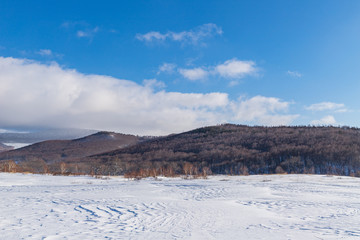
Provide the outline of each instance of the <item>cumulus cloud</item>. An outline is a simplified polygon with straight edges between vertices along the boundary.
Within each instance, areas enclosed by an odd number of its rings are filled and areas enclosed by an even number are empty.
[[[215,72],[221,76],[227,78],[241,78],[246,75],[251,74],[256,72],[255,63],[251,61],[241,61],[236,59],[232,59],[226,61],[222,64],[217,65],[215,68]]]
[[[288,74],[289,76],[298,78],[302,77],[302,74],[297,71],[292,71],[288,70],[287,72],[287,76]]]
[[[24,126],[68,127],[107,130],[144,135],[160,135],[189,130],[197,127],[232,121],[239,123],[245,122],[256,124],[282,125],[290,123],[297,116],[285,114],[289,103],[276,98],[269,98],[261,96],[245,99],[230,100],[228,94],[219,92],[203,93],[191,93],[169,92],[162,90],[156,91],[154,86],[161,84],[155,79],[146,80],[141,85],[134,82],[101,75],[86,75],[71,69],[65,69],[55,63],[48,65],[26,59],[8,58],[0,57],[0,127],[5,128]]]
[[[268,125],[272,126],[277,125],[287,125],[289,124],[298,117],[298,115],[280,114],[282,112],[287,112],[290,104],[290,102],[285,102],[277,98],[260,96],[256,96],[249,99],[245,99],[240,98],[237,103],[232,103],[232,106],[234,114],[234,119],[240,122],[250,123],[255,122],[262,125]]]
[[[184,77],[190,80],[199,80],[204,79],[208,76],[209,72],[201,68],[194,68],[192,69],[179,69],[179,73]]]
[[[256,64],[251,61],[244,61],[238,60],[236,58],[225,61],[224,63],[215,66],[205,67],[201,67],[190,69],[179,69],[179,73],[184,77],[191,80],[196,80],[205,79],[209,75],[217,75],[224,78],[237,79],[243,78],[247,75],[255,74],[257,71]],[[239,83],[233,80],[230,85],[234,86]]]
[[[207,23],[209,24],[204,24],[193,29],[188,31],[176,32],[169,31],[165,33],[161,33],[156,31],[152,31],[144,34],[137,34],[136,39],[146,42],[159,42],[167,40],[192,44],[196,45],[204,39],[217,35],[221,35],[223,32],[221,28],[215,24],[211,23]]]
[[[309,123],[312,125],[325,125],[323,126],[333,125],[337,123],[335,119],[332,115],[329,115],[324,117],[319,120],[314,120]]]
[[[328,110],[338,112],[347,112],[348,110],[344,104],[342,104],[331,102],[323,102],[319,103],[313,104],[304,108],[307,110],[316,111],[324,111]]]

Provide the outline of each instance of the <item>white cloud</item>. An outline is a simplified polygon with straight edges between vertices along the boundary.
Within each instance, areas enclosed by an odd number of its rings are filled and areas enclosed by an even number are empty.
[[[298,117],[298,115],[280,114],[282,112],[287,112],[290,104],[289,102],[284,102],[277,98],[260,96],[255,96],[255,97],[248,99],[243,100],[241,97],[236,104],[234,102],[232,106],[234,114],[234,120],[247,123],[255,122],[262,125],[269,125],[271,126],[276,125],[287,125],[289,124]]]
[[[215,35],[220,35],[223,33],[221,27],[217,26],[217,25],[212,23],[208,23],[188,31],[176,32],[169,31],[165,33],[162,33],[154,31],[149,32],[145,34],[137,34],[136,39],[146,42],[155,42],[169,40],[180,42],[188,43],[196,45],[197,44],[204,39],[211,37]]]
[[[158,32],[152,31],[145,34],[137,34],[136,37],[138,40],[145,41],[149,42],[157,40],[164,40],[169,37],[169,33],[165,34],[162,34]]]
[[[78,31],[77,32],[77,36],[81,38],[82,37],[88,37],[89,35],[87,32],[80,30]]]
[[[40,49],[39,51],[35,52],[37,54],[43,57],[57,58],[61,59],[63,56],[63,54],[56,53],[49,49]],[[31,54],[30,52],[29,54]]]
[[[280,125],[290,123],[297,116],[284,114],[290,103],[277,99],[258,96],[248,99],[239,99],[235,101],[230,101],[227,93],[213,92],[204,94],[198,93],[187,93],[160,91],[155,91],[153,87],[160,83],[154,79],[144,81],[144,85],[140,85],[134,82],[100,75],[86,75],[71,69],[64,69],[55,63],[47,65],[24,59],[8,58],[0,57],[0,126],[4,128],[29,127],[33,126],[54,127],[69,127],[117,131],[127,133],[146,135],[154,135],[166,134],[188,130],[201,126],[233,121],[241,123]]]
[[[251,61],[241,61],[236,59],[226,60],[223,64],[220,64],[215,67],[215,72],[221,76],[227,78],[241,78],[245,76],[246,75],[251,74],[256,72],[255,63]]]
[[[169,73],[169,74],[174,72],[175,68],[176,68],[176,64],[170,63],[163,63],[159,68],[158,72],[156,73],[159,74],[163,72],[168,73]]]
[[[72,28],[78,26],[89,26],[89,24],[87,22],[83,21],[67,21],[63,22],[60,26],[63,28],[67,29]]]
[[[335,119],[332,115],[329,115],[324,117],[319,120],[314,120],[309,123],[312,125],[325,125],[325,126],[329,125],[333,125],[337,123]]]
[[[66,21],[61,24],[61,27],[67,30],[68,31],[74,32],[78,38],[89,38],[91,41],[97,32],[98,33],[100,31],[100,27],[96,26],[93,26],[85,21]]]
[[[91,38],[99,31],[99,27],[96,27],[94,28],[82,30],[78,30],[76,34],[78,36],[76,37],[83,38]]]
[[[52,51],[49,49],[41,49],[36,53],[42,56],[51,56],[52,55]]]
[[[30,133],[27,131],[23,131],[8,129],[1,129],[0,127],[0,133]]]
[[[298,78],[302,77],[302,74],[296,71],[292,71],[288,70],[287,73],[289,76]]]
[[[331,102],[323,102],[319,103],[313,104],[304,108],[307,110],[316,111],[324,111],[329,110],[327,111],[343,112],[347,112],[348,110],[344,104],[335,103]]]
[[[143,85],[146,87],[153,88],[165,88],[166,86],[164,82],[156,80],[157,79],[146,79],[143,81]]]
[[[255,67],[255,63],[251,61],[241,61],[234,58],[226,61],[222,64],[214,66],[206,67],[201,67],[190,69],[178,69],[179,73],[184,77],[191,80],[196,80],[205,79],[209,75],[218,75],[224,78],[239,79],[244,77],[247,75],[255,74],[257,72],[257,68]],[[229,85],[233,86],[239,83],[233,80]]]
[[[9,131],[5,129],[1,129],[0,127],[0,133],[9,133]]]
[[[192,69],[180,69],[178,70],[181,75],[186,78],[190,80],[198,80],[205,79],[207,77],[209,73],[205,70],[201,68],[196,68]]]

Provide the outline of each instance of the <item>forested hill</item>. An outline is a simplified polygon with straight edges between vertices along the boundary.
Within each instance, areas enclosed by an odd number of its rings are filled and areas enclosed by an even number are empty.
[[[188,175],[215,174],[258,174],[289,173],[334,174],[343,175],[360,176],[360,129],[345,127],[255,127],[227,124],[218,126],[206,127],[183,133],[156,138],[145,138],[141,141],[134,136],[119,135],[119,139],[115,141],[108,133],[100,133],[81,139],[66,142],[50,141],[35,145],[22,149],[6,152],[0,154],[0,171],[21,171],[69,174],[85,174],[118,175],[129,174],[133,176],[146,176],[184,174]],[[127,146],[120,146],[126,142]]]
[[[66,163],[83,157],[110,151],[135,144],[142,139],[136,136],[109,132],[100,132],[88,136],[72,140],[50,140],[37,143],[18,149],[13,150],[0,153],[0,171],[2,170],[1,163],[6,163],[10,161],[17,165],[16,171],[41,172],[60,172],[60,163]],[[86,169],[90,168],[90,164],[87,164]],[[9,167],[2,167],[9,169]],[[85,173],[88,170],[84,170]]]
[[[177,173],[202,172],[221,174],[255,174],[288,173],[307,173],[326,174],[355,175],[360,173],[360,130],[356,128],[339,127],[253,127],[227,124],[218,126],[206,127],[183,133],[155,139],[126,148],[90,157],[85,160],[92,162],[101,162],[102,167],[98,169],[99,173],[103,171],[112,174],[121,174],[138,171],[163,173],[164,171]]]

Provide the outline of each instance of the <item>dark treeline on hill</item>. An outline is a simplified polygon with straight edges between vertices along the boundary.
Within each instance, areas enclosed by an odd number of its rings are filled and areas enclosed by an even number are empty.
[[[151,140],[123,149],[87,158],[88,161],[95,161],[103,165],[103,169],[112,174],[122,174],[130,172],[169,172],[191,174],[203,173],[224,174],[257,174],[290,173],[330,174],[349,175],[360,175],[360,129],[345,127],[341,128],[333,127],[252,127],[227,124],[218,126],[200,128],[189,132]]]
[[[104,153],[80,158],[64,159],[60,164],[64,164],[61,173],[114,175],[147,176],[184,174],[189,175],[226,174],[242,175],[253,174],[294,173],[327,174],[332,174],[356,176],[360,176],[360,130],[356,128],[341,127],[253,127],[238,125],[226,124],[217,126],[200,128],[192,131],[165,137],[149,139],[127,147]]]

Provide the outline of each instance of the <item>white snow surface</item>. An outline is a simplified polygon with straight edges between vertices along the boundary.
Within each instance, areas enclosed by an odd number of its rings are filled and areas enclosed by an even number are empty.
[[[11,143],[2,143],[8,146],[11,146],[15,148],[13,149],[17,149],[31,145],[33,143],[15,143],[9,142]]]
[[[173,239],[307,239],[360,239],[360,179],[348,177],[313,175],[269,175],[247,176],[213,176],[208,179],[187,180],[179,178],[161,178],[157,180],[150,178],[138,181],[125,179],[121,177],[112,177],[108,179],[97,179],[87,176],[59,176],[0,173],[0,239]]]

